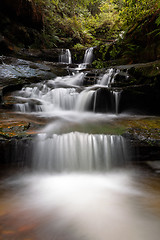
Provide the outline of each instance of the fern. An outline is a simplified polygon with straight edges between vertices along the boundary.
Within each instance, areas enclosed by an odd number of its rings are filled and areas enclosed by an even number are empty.
[[[156,29],[152,31],[147,34],[149,36],[153,34],[156,34],[156,36],[158,32],[159,34],[160,30],[160,29]]]
[[[156,21],[157,26],[159,26],[160,24],[160,16],[156,19],[155,23]]]

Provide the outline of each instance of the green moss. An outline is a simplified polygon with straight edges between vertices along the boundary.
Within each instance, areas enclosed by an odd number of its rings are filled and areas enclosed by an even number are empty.
[[[158,144],[159,146],[160,142],[160,118],[158,117],[150,117],[146,118],[125,120],[120,120],[120,124],[124,124],[125,125],[128,132],[137,138],[148,144],[153,146]]]
[[[79,124],[70,126],[68,128],[62,129],[61,129],[60,133],[64,133],[73,132],[80,132],[92,134],[100,134],[117,135],[122,135],[126,130],[125,126],[117,124],[116,125],[113,121],[112,123],[107,123],[91,124],[87,124],[83,125]]]
[[[97,59],[99,60],[96,60],[92,62],[92,66],[97,69],[101,69],[106,67],[106,62],[103,61],[103,60]]]
[[[78,51],[80,50],[84,50],[86,47],[83,45],[79,43],[78,43],[74,45],[73,48],[74,49]]]

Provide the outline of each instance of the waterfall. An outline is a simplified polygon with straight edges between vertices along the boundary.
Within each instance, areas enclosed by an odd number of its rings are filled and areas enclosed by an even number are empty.
[[[99,81],[98,83],[91,86],[83,86],[84,72],[70,76],[59,77],[27,86],[13,93],[16,102],[15,109],[28,114],[17,114],[19,122],[28,122],[28,126],[22,124],[23,131],[29,133],[38,131],[35,137],[19,135],[15,137],[7,137],[8,130],[1,140],[2,144],[0,151],[2,164],[6,165],[10,162],[12,167],[27,166],[21,174],[14,168],[7,172],[7,180],[2,178],[5,171],[1,168],[2,175],[0,185],[0,219],[0,239],[16,239],[61,240],[117,240],[121,239],[138,240],[159,240],[160,232],[160,217],[158,211],[159,192],[157,187],[158,176],[148,171],[143,175],[145,169],[143,165],[143,172],[139,170],[134,174],[133,168],[130,163],[130,157],[132,153],[125,138],[121,136],[107,133],[119,131],[119,125],[121,121],[117,124],[121,91],[117,87],[111,88],[118,70],[109,69]],[[60,59],[61,62],[70,63],[69,51],[64,51]],[[93,49],[86,50],[84,64],[90,63]],[[15,125],[13,128],[19,131],[19,126]],[[113,106],[116,114],[107,114],[113,111]],[[6,119],[6,113],[3,120],[5,126]],[[17,121],[15,113],[13,121]],[[14,178],[9,174],[15,173]],[[25,130],[29,127],[28,132]]]
[[[92,47],[90,48],[88,48],[85,52],[83,63],[87,64],[91,64],[93,60],[93,49],[95,48]]]
[[[119,105],[121,94],[122,91],[112,91],[114,97],[115,109],[115,113],[118,114],[119,110],[118,112],[119,108]]]
[[[15,106],[15,111],[26,112],[52,112],[59,110],[68,111],[77,111],[81,112],[90,111],[96,112],[100,111],[105,112],[114,112],[118,115],[118,110],[121,93],[120,91],[109,89],[110,85],[114,83],[114,79],[117,73],[114,69],[110,68],[99,81],[99,84],[92,85],[91,87],[82,87],[83,82],[85,75],[84,73],[80,73],[70,76],[58,77],[52,80],[47,81],[40,83],[31,85],[30,87],[23,87],[21,91],[16,92],[17,96],[15,96],[17,103]],[[106,108],[102,107],[106,104]]]
[[[47,108],[46,110],[50,110],[48,108],[50,104],[52,109],[62,109],[66,110],[73,109],[74,105],[75,105],[75,101],[77,97],[77,93],[78,94],[74,88],[57,88],[59,89],[54,89],[49,92],[44,96],[43,100],[45,100],[45,106],[43,106]],[[48,106],[47,105],[48,102]],[[45,108],[43,109],[45,110]]]
[[[100,81],[100,85],[104,85],[109,86],[114,80],[113,75],[114,71],[115,70],[111,68],[111,69],[108,70],[107,73],[105,73]]]
[[[25,112],[30,112],[53,111],[58,109],[63,110],[72,110],[74,109],[76,104],[77,98],[79,94],[78,90],[80,85],[82,84],[84,75],[83,73],[80,73],[73,76],[59,77],[53,80],[49,80],[49,81],[36,84],[30,87],[23,87],[21,91],[16,92],[17,96],[15,96],[17,103],[14,107],[16,111]]]
[[[96,107],[97,95],[97,91],[95,91],[94,96],[93,111],[94,113],[96,111]]]
[[[71,53],[69,49],[63,49],[62,48],[61,53],[59,57],[59,62],[64,63],[72,64],[72,62]]]
[[[80,111],[84,111],[88,110],[93,98],[93,96],[95,92],[96,91],[91,90],[89,91],[85,90],[81,92],[78,97],[77,100],[75,107],[75,110]]]
[[[128,158],[126,143],[123,137],[119,136],[106,135],[98,134],[99,135],[81,133],[77,132],[71,132],[71,133],[59,135],[54,134],[48,137],[47,134],[38,134],[36,141],[34,155],[34,168],[38,170],[43,170],[59,172],[68,171],[103,171],[109,170],[114,167],[123,166]]]
[[[56,110],[64,110],[84,112],[87,111],[112,113],[119,114],[119,104],[121,96],[121,92],[118,88],[114,87],[114,91],[113,89],[116,79],[117,74],[119,74],[119,69],[110,68],[103,75],[98,76],[98,80],[96,75],[96,81],[92,81],[91,83],[86,81],[86,75],[88,78],[88,75],[82,72],[62,77],[57,77],[51,80],[25,87],[20,91],[15,94],[17,94],[16,98],[17,104],[15,104],[15,110],[22,112],[48,112],[52,113]],[[85,59],[90,58],[86,56],[89,56],[92,51],[90,49],[86,50]],[[88,84],[94,84],[90,86],[83,86],[83,84],[86,85]],[[92,79],[94,76],[92,73]]]
[[[86,50],[84,56],[84,58],[83,63],[78,64],[78,67],[74,69],[77,71],[84,69],[86,69],[88,65],[92,63],[94,57],[93,53],[93,49],[95,48],[92,47],[87,49]]]
[[[33,98],[27,99],[26,98],[27,103],[20,104],[16,104],[15,107],[16,110],[22,112],[27,112],[52,111],[59,109],[62,110],[69,110],[74,109],[74,108],[78,94],[74,88],[56,88],[58,89],[53,89],[49,91],[45,94],[41,96],[37,96]]]
[[[116,70],[112,68],[110,69],[108,69],[101,79],[99,81],[100,85],[107,85],[105,86],[110,87],[111,84],[114,83],[114,80],[116,76],[119,72],[121,70],[118,69]]]

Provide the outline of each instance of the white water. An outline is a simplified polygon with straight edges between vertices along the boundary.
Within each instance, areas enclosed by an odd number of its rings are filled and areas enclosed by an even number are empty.
[[[107,89],[114,82],[114,78],[117,73],[114,69],[109,69],[100,80],[98,80],[99,84],[92,85],[91,87],[82,87],[84,77],[85,77],[84,73],[78,73],[72,76],[58,77],[52,80],[47,81],[43,83],[36,84],[31,87],[24,87],[21,91],[17,92],[15,97],[18,103],[14,106],[16,110],[22,112],[48,112],[53,113],[58,110],[70,110],[83,112],[91,110],[91,105],[94,112],[96,108],[97,96],[97,91],[102,88]],[[118,109],[120,97],[120,92],[114,91],[113,94],[113,101],[115,105],[113,109],[117,115]]]
[[[87,111],[90,104],[92,100],[93,96],[95,92],[96,91],[89,91],[85,90],[81,92],[78,97],[77,100],[75,107],[75,110],[80,111],[85,111],[85,110]]]
[[[82,171],[88,172],[99,171],[107,171],[113,168],[123,166],[125,165],[126,161],[130,161],[129,160],[127,145],[123,137],[119,136],[114,136],[98,134],[96,135],[84,133],[73,132],[61,135],[52,134],[54,135],[43,134],[39,134],[35,141],[36,143],[34,149],[34,168],[43,171],[48,171],[61,172],[65,171],[70,172],[77,171],[75,172]]]
[[[93,49],[95,48],[92,47],[90,48],[88,48],[85,52],[83,63],[90,64],[92,63],[93,59]]]
[[[46,174],[42,174],[27,175],[14,180],[9,184],[16,189],[15,195],[10,198],[17,216],[20,215],[22,219],[16,220],[17,224],[27,226],[31,224],[36,226],[35,232],[36,238],[32,237],[32,230],[26,233],[25,238],[30,237],[31,239],[46,240],[56,239],[57,240],[107,240],[117,240],[121,239],[140,240],[159,240],[160,230],[160,225],[159,218],[155,216],[143,205],[143,201],[149,201],[157,195],[151,197],[149,193],[146,192],[135,184],[137,176],[131,173],[132,172],[113,172],[109,174],[89,174],[79,173],[50,175]]]
[[[104,75],[102,77],[100,81],[99,80],[100,85],[104,85],[108,87],[110,87],[112,83],[114,83],[115,76],[119,73],[120,70],[116,69],[118,70],[116,70],[112,68],[110,69],[108,69]]]
[[[42,83],[36,84],[32,87],[24,87],[21,91],[17,92],[16,100],[20,102],[15,105],[15,109],[18,111],[23,112],[36,112],[40,111],[45,112],[53,112],[58,109],[65,110],[70,110],[75,108],[76,100],[79,94],[76,89],[82,84],[84,73],[80,73],[74,76],[58,77],[54,80],[50,80],[46,83]]]
[[[121,94],[122,91],[113,91],[113,94],[115,102],[115,113],[118,114],[119,105]]]
[[[94,58],[94,56],[93,52],[94,48],[92,47],[87,49],[86,50],[84,56],[84,58],[83,63],[78,64],[78,67],[74,69],[77,71],[79,71],[87,68],[87,66],[91,64]]]
[[[72,60],[71,53],[69,49],[62,49],[61,53],[59,57],[59,62],[64,63],[72,64]]]

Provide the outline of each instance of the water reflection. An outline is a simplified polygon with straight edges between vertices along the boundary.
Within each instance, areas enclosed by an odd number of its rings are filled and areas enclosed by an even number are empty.
[[[159,206],[158,201],[160,194],[160,188],[152,188],[153,181],[139,183],[140,178],[138,173],[120,171],[104,174],[89,174],[79,173],[50,175],[48,174],[33,174],[18,177],[6,181],[4,186],[11,190],[1,201],[0,216],[0,221],[1,225],[0,232],[4,239],[21,239],[72,240],[82,239],[91,240],[117,240],[121,239],[140,240],[158,240],[160,233],[160,214],[155,214]]]

